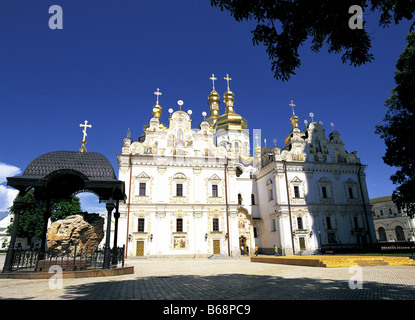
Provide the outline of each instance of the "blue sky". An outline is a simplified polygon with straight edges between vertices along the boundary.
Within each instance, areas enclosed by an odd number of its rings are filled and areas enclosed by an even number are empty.
[[[374,14],[365,14],[366,26],[373,38],[372,52],[376,60],[370,64],[356,68],[341,63],[340,55],[330,54],[323,48],[319,54],[312,53],[308,43],[300,49],[302,64],[290,81],[282,82],[273,78],[268,57],[263,46],[253,46],[251,31],[254,27],[253,23],[237,22],[227,13],[210,6],[210,0],[99,1],[57,0],[52,2],[43,0],[1,0],[0,6],[0,106],[2,123],[0,129],[0,212],[7,204],[6,196],[14,193],[6,185],[4,177],[21,173],[31,160],[47,152],[61,150],[78,150],[82,136],[80,125],[85,119],[94,126],[88,130],[86,150],[103,153],[110,161],[118,174],[117,153],[121,153],[122,139],[129,127],[134,141],[142,132],[142,127],[151,117],[151,111],[156,99],[153,93],[159,87],[161,92],[162,121],[167,124],[168,108],[177,109],[177,100],[184,100],[184,110],[192,109],[195,127],[203,118],[201,113],[208,110],[207,97],[212,88],[209,78],[213,72],[218,79],[214,86],[222,96],[226,89],[225,75],[229,74],[232,79],[230,86],[235,95],[235,111],[247,118],[249,130],[262,129],[262,137],[271,142],[276,137],[279,147],[290,130],[291,100],[296,104],[296,112],[303,127],[303,119],[310,120],[308,113],[313,112],[317,121],[322,121],[328,137],[331,121],[339,132],[348,152],[357,150],[363,164],[369,165],[366,171],[369,196],[372,198],[391,194],[395,187],[388,178],[395,170],[383,163],[384,143],[374,132],[376,124],[381,124],[386,111],[383,101],[390,96],[394,83],[395,64],[406,43],[405,37],[409,29],[409,21],[386,29],[379,28]],[[60,5],[63,10],[63,30],[51,30],[48,26],[50,5]]]

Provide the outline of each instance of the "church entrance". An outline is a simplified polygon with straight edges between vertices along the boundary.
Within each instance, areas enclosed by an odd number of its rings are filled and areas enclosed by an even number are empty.
[[[305,239],[304,237],[299,237],[300,251],[304,251],[306,250]]]
[[[243,249],[243,253],[244,255],[247,254],[246,249],[246,237],[242,236],[239,239],[239,248],[241,251],[241,255],[242,253],[242,247]]]
[[[144,241],[137,241],[136,244],[136,256],[144,256]]]
[[[213,254],[220,254],[220,240],[213,240]]]

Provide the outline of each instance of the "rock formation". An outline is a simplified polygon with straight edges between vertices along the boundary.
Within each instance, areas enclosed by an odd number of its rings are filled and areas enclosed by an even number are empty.
[[[75,246],[77,252],[88,250],[96,250],[104,236],[104,219],[97,214],[93,214],[81,213],[82,214],[71,215],[64,219],[58,220],[52,223],[48,229],[47,234],[47,243],[49,251],[61,252],[67,254],[73,255],[75,251]]]

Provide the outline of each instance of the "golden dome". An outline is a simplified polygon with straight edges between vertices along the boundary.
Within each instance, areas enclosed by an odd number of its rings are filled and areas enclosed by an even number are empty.
[[[220,96],[218,92],[216,92],[214,88],[208,96],[208,103],[210,107],[210,115],[206,120],[209,124],[210,128],[213,129],[215,125],[216,121],[219,116],[219,112]]]
[[[233,130],[239,130],[246,129],[248,125],[247,120],[238,114],[234,112],[233,102],[235,101],[234,97],[234,93],[228,89],[224,95],[224,101],[226,105],[225,112],[223,115],[219,116],[216,122],[216,129]]]
[[[208,96],[208,104],[210,105],[214,102],[215,102],[219,104],[220,102],[220,96],[218,92],[217,92],[213,89],[211,93]]]

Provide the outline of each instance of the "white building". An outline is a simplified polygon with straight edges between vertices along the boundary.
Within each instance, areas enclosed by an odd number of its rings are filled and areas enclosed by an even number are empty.
[[[221,116],[219,111],[220,97],[214,88],[208,97],[210,116],[199,124],[194,124],[191,111],[184,111],[179,100],[180,110],[169,110],[168,124],[163,124],[160,119],[162,109],[159,103],[159,91],[155,92],[157,101],[153,108],[153,117],[144,127],[143,135],[137,141],[133,141],[128,134],[123,140],[122,153],[117,155],[119,164],[119,179],[125,181],[127,197],[125,204],[120,204],[119,243],[125,243],[128,256],[160,257],[165,256],[182,256],[203,257],[220,254],[236,257],[241,254],[241,247],[253,254],[255,244],[265,253],[276,245],[283,255],[317,250],[320,243],[356,243],[374,240],[374,233],[363,166],[355,153],[347,154],[336,130],[326,140],[324,129],[319,123],[313,122],[302,132],[298,129],[298,119],[293,112],[291,122],[293,129],[286,139],[284,148],[260,148],[257,141],[252,156],[247,121],[234,110],[234,94],[229,88],[229,79],[227,75],[228,87],[224,95],[225,111]],[[287,189],[290,200],[288,204]]]
[[[404,210],[398,208],[392,200],[391,196],[387,196],[376,198],[370,200],[372,207],[372,213],[377,240],[381,242],[415,241],[415,219],[411,219]]]

